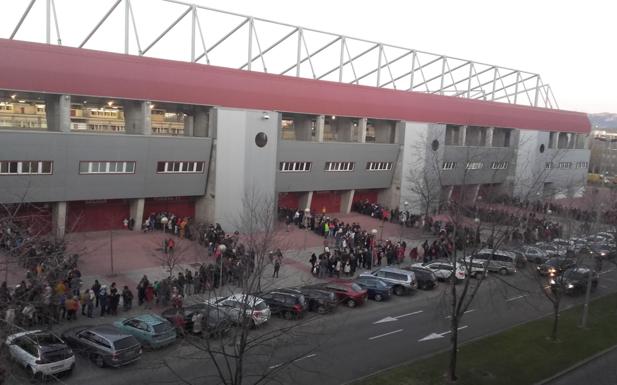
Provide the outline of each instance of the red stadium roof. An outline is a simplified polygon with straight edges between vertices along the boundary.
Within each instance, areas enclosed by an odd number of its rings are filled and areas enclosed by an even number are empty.
[[[443,123],[585,133],[590,132],[590,123],[586,115],[582,113],[492,102],[323,81],[239,70],[206,65],[27,42],[0,39],[0,89],[10,90],[142,100],[265,110],[426,122]]]

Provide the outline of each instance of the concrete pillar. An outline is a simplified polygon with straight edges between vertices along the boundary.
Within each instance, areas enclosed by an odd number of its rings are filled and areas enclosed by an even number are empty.
[[[195,110],[194,120],[193,127],[193,136],[198,137],[205,137],[209,136],[209,118],[208,109],[201,107],[196,107]]]
[[[64,238],[66,231],[66,226],[67,202],[55,202],[52,206],[52,231],[55,238],[60,239]]]
[[[315,125],[315,141],[319,142],[323,142],[324,140],[325,120],[325,116],[323,115],[319,115],[316,120]]]
[[[310,191],[302,194],[299,199],[298,205],[299,205],[298,209],[301,211],[306,209],[306,207],[310,209],[312,201],[313,193],[314,192]]]
[[[459,133],[459,141],[457,145],[460,146],[465,146],[466,141],[467,127],[468,126],[460,126]]]
[[[313,125],[312,118],[308,116],[302,116],[294,120],[294,125],[295,139],[303,141],[312,141],[312,127]]]
[[[125,101],[123,105],[124,109],[125,129],[126,134],[148,135],[152,135],[151,118],[151,103],[144,101]]]
[[[184,136],[192,137],[193,136],[194,126],[194,117],[190,115],[185,115],[184,120]]]
[[[493,146],[494,127],[489,127],[487,128],[486,141],[486,146],[489,147]]]
[[[140,231],[142,228],[142,224],[144,221],[144,210],[145,198],[138,198],[130,200],[130,218],[134,219],[135,224],[132,231]]]
[[[358,122],[358,142],[363,143],[367,142],[366,141],[367,126],[368,120],[367,118],[361,118]]]
[[[70,119],[71,99],[70,95],[48,95],[46,98],[46,111],[47,131],[66,132],[70,132]]]
[[[343,192],[341,195],[341,202],[340,206],[341,212],[345,214],[349,214],[351,211],[352,204],[355,192],[354,188],[353,190],[348,190]]]

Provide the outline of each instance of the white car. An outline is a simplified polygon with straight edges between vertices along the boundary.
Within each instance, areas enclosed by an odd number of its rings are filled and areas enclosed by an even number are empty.
[[[10,357],[20,365],[27,369],[34,378],[40,378],[64,372],[71,372],[75,364],[75,357],[73,352],[69,346],[59,337],[52,333],[39,330],[33,330],[14,334],[7,337],[6,343]]]
[[[244,311],[246,317],[249,317],[251,326],[258,326],[267,322],[270,318],[271,312],[266,302],[261,298],[245,294],[234,294],[227,297],[218,297],[207,300],[206,303],[214,306],[220,311],[224,313],[235,323],[241,323],[243,319],[242,312]]]
[[[434,273],[438,280],[444,281],[450,279],[451,275],[454,270],[454,266],[450,262],[446,261],[435,261],[425,264],[418,264],[412,265],[426,268],[430,270]],[[464,280],[466,276],[464,265],[458,264],[457,265],[455,276],[458,280]]]

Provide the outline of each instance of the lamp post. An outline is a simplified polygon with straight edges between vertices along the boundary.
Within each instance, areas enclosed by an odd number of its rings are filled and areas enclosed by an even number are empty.
[[[481,243],[480,232],[480,220],[478,216],[476,215],[475,219],[474,217],[474,222],[476,226],[476,235],[474,241],[474,243],[476,243],[480,244]],[[477,244],[476,246],[478,246]]]
[[[407,212],[409,203],[406,201],[404,201],[404,212],[399,215],[400,226],[399,243],[403,242],[402,241],[402,238],[404,227],[405,226],[408,214]]]
[[[310,220],[310,209],[311,208],[307,207],[304,210],[304,215],[303,220],[305,229],[304,236],[304,241],[303,250],[306,250],[307,244],[307,236],[309,228]]]
[[[373,261],[375,256],[375,252],[377,239],[377,233],[378,233],[377,229],[372,228],[371,233],[372,237],[370,243],[370,251],[369,266],[369,270],[371,270],[373,265]]]
[[[219,245],[220,255],[220,274],[219,287],[222,286],[223,280],[223,268],[224,254],[226,250],[226,246],[224,244],[220,244],[222,245]]]

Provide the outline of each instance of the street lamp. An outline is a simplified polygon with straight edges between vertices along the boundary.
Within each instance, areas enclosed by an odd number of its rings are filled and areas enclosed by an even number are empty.
[[[222,286],[223,280],[223,264],[224,254],[226,250],[227,247],[223,244],[221,244],[220,246],[219,244],[220,258],[220,274],[219,287]]]
[[[369,270],[373,268],[372,267],[374,256],[375,249],[376,237],[378,232],[376,228],[375,230],[374,227],[371,231],[372,237],[370,244],[370,255],[371,253],[369,260]]]
[[[409,203],[406,201],[404,201],[404,212],[399,215],[400,226],[399,243],[403,242],[402,241],[403,230],[407,219],[408,214],[407,211]]]
[[[303,249],[306,250],[307,241],[307,237],[310,221],[310,217],[309,219],[310,213],[310,208],[308,207],[307,206],[304,210],[304,215],[303,220],[305,228],[304,237],[304,242]]]

